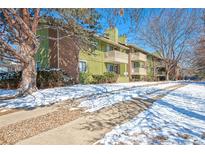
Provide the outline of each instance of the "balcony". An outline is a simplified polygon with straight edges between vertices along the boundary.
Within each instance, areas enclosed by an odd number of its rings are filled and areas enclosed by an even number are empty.
[[[112,50],[112,51],[105,52],[104,56],[104,60],[105,62],[114,63],[118,63],[116,64],[123,63],[128,64],[128,54],[126,53],[121,52],[116,50]]]
[[[146,62],[147,60],[147,55],[140,52],[136,52],[138,53],[131,53],[131,60],[134,61],[142,61]]]
[[[134,75],[147,75],[147,70],[144,68],[136,67],[138,68],[132,68],[132,70],[131,74]]]
[[[164,72],[157,72],[157,76],[166,76],[166,73]]]
[[[160,61],[156,62],[156,67],[165,67],[165,63],[163,61]]]

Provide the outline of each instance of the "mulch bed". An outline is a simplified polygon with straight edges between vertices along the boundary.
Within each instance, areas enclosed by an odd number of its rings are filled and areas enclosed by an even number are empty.
[[[58,110],[50,113],[29,119],[25,120],[12,124],[5,126],[0,128],[0,144],[14,144],[21,140],[37,135],[41,133],[60,126],[65,124],[80,117],[81,113],[82,115],[83,110],[69,110],[69,108],[59,108]]]

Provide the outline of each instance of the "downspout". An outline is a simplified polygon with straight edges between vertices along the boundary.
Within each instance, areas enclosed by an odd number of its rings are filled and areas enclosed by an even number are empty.
[[[132,80],[131,71],[132,67],[131,62],[131,56],[132,48],[129,49],[128,58],[128,75],[130,83]]]

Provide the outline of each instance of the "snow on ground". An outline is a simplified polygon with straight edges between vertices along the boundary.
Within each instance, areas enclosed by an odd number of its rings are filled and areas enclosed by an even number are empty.
[[[179,82],[167,82],[166,84],[162,84],[150,86],[133,87],[128,90],[123,90],[109,93],[98,95],[93,95],[91,96],[87,99],[83,101],[81,101],[80,107],[84,107],[88,108],[87,112],[92,112],[112,105],[123,101],[128,101],[134,99],[132,98],[136,98],[147,99],[152,97],[155,95],[157,95],[168,92],[166,90],[162,90],[162,89],[167,87],[172,86],[179,84]]]
[[[15,95],[16,91],[17,90],[8,90],[0,89],[0,96],[3,97],[9,95]]]
[[[20,98],[8,100],[0,100],[0,109],[3,108],[20,108],[24,107],[27,108],[31,108],[39,106],[42,106],[55,103],[59,101],[62,101],[75,98],[78,98],[89,95],[105,93],[106,92],[110,92],[116,90],[118,90],[135,86],[146,85],[155,83],[157,82],[134,82],[130,83],[119,83],[109,84],[89,85],[77,85],[65,87],[61,87],[48,89],[40,90],[28,96]],[[16,90],[6,90],[0,89],[0,96],[13,95],[16,93]]]
[[[110,132],[105,135],[104,138],[99,141],[99,143],[104,144],[205,144],[205,83],[191,83],[186,86],[173,91],[166,96],[159,100],[153,103],[152,107],[141,113],[136,117],[128,122],[123,124],[116,127]]]

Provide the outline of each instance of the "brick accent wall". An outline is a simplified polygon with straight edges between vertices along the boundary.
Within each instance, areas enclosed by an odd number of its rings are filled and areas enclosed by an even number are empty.
[[[58,68],[57,61],[58,61],[57,56],[57,40],[49,39],[49,52],[50,66],[52,68]],[[56,38],[57,38],[57,30],[53,29],[49,29],[48,32],[49,30],[49,37]]]
[[[50,67],[57,68],[63,69],[70,77],[72,77],[75,83],[79,83],[79,69],[78,65],[79,61],[79,49],[73,41],[73,39],[69,37],[64,37],[65,35],[64,33],[59,31],[59,38],[63,38],[59,40],[59,46],[57,40],[49,40],[50,56]],[[53,29],[50,29],[49,32],[49,36],[57,38],[57,30]],[[59,56],[58,53],[58,46],[59,48]]]

